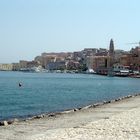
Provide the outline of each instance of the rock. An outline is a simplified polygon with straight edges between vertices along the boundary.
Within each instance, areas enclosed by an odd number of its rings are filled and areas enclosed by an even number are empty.
[[[19,121],[16,117],[13,121],[13,123],[15,123]]]
[[[114,100],[109,101],[112,103],[116,101]]]
[[[81,110],[83,108],[79,107],[78,110]]]
[[[9,124],[7,123],[9,122],[5,121],[3,122],[4,126],[7,126]]]
[[[128,95],[128,98],[131,98],[132,96],[133,95]]]
[[[1,120],[0,122],[0,126],[3,126],[3,122]]]
[[[103,101],[103,104],[106,104],[107,102],[108,101]]]
[[[74,110],[74,109],[70,110],[67,110],[62,112],[62,114],[67,114],[75,111]]]
[[[48,117],[55,117],[57,115],[53,114],[49,114]]]
[[[80,109],[74,108],[74,112],[79,110]]]
[[[91,107],[95,107],[100,106],[106,104],[103,102],[98,102],[100,103],[96,103],[92,105],[91,106]],[[108,103],[107,101],[106,103]]]
[[[39,119],[44,117],[44,115],[38,115],[33,118],[35,119]]]
[[[99,106],[105,105],[104,104],[103,102],[99,102],[98,105]]]
[[[13,123],[15,122],[12,120],[10,120],[7,122],[9,125]]]
[[[122,96],[122,100],[126,98],[125,95],[123,98]]]
[[[7,126],[8,124],[8,122],[6,121],[1,121],[0,124],[0,126]]]
[[[98,106],[98,104],[93,104],[92,107],[96,108],[94,107]]]
[[[121,96],[119,99],[118,97],[118,100],[122,100]]]
[[[84,107],[80,109],[82,110],[86,110],[85,109],[91,108],[91,105],[87,106]]]
[[[110,101],[106,101],[107,102],[104,104],[108,104],[112,102]]]

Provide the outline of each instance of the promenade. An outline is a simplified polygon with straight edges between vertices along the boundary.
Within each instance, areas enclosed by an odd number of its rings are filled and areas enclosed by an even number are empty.
[[[80,110],[74,112],[66,113],[59,115],[59,114],[52,117],[46,117],[44,118],[31,120],[23,122],[18,122],[11,125],[5,126],[0,127],[0,140],[56,140],[110,140],[122,140],[129,140],[127,139],[134,140],[139,140],[140,138],[140,96],[135,96],[137,97],[134,97],[115,102],[96,107],[97,108],[84,108]]]

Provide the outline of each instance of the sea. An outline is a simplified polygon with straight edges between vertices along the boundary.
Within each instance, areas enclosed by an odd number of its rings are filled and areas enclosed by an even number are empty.
[[[70,109],[75,108],[83,107],[87,105],[109,100],[114,99],[128,95],[132,95],[140,92],[140,79],[124,77],[110,77],[92,74],[79,74],[57,73],[33,73],[13,72],[9,72],[1,71],[0,74],[0,120],[6,120],[15,118],[19,118],[24,119],[38,114],[47,113],[58,112]],[[23,84],[19,87],[19,83]]]

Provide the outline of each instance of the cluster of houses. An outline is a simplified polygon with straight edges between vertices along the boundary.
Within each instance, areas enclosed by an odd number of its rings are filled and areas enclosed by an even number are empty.
[[[70,71],[77,72],[85,72],[101,74],[106,75],[111,73],[115,73],[115,75],[123,75],[134,74],[139,74],[140,70],[140,46],[137,46],[129,51],[119,50],[115,50],[114,47],[114,43],[112,39],[111,38],[109,46],[109,49],[99,48],[100,49],[94,48],[85,48],[84,50],[76,52],[71,52],[51,53],[43,53],[39,56],[36,56],[33,61],[20,60],[19,63],[5,64],[0,64],[0,70],[17,71],[34,71],[38,72],[43,71],[51,71],[72,72]]]

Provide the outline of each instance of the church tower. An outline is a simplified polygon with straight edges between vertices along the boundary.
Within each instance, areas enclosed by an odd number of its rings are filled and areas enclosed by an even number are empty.
[[[113,68],[114,60],[115,55],[114,48],[114,43],[112,38],[110,41],[109,47],[108,58],[108,68],[111,69]]]
[[[114,58],[114,43],[112,38],[110,41],[109,52],[109,56],[113,58]]]

